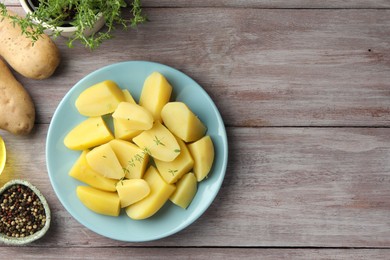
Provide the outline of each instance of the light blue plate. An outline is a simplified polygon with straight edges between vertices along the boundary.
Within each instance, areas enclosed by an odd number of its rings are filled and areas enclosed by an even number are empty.
[[[228,147],[225,126],[218,110],[210,97],[196,82],[181,72],[165,65],[142,61],[129,61],[108,66],[91,73],[76,84],[65,96],[54,113],[47,135],[46,152],[47,168],[51,183],[60,201],[69,213],[82,224],[91,230],[101,235],[118,240],[132,242],[137,242],[155,240],[171,235],[183,229],[192,223],[202,215],[210,205],[218,193],[224,178],[227,164],[228,152]],[[96,214],[85,207],[76,196],[76,187],[84,184],[68,176],[68,173],[81,152],[68,150],[63,144],[64,138],[68,132],[86,118],[79,114],[75,107],[75,100],[84,89],[103,80],[114,80],[122,89],[127,88],[136,100],[139,100],[140,95],[144,80],[154,71],[158,71],[166,77],[173,87],[172,99],[185,102],[192,110],[205,124],[208,128],[207,134],[211,136],[215,147],[215,158],[213,166],[208,178],[198,184],[198,192],[189,207],[185,210],[168,201],[158,213],[146,220],[132,220],[122,211],[119,217],[113,217]]]

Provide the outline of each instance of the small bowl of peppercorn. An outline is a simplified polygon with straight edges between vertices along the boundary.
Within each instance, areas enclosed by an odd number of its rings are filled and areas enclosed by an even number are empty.
[[[7,182],[0,190],[0,240],[6,244],[11,245],[24,245],[39,239],[46,233],[50,226],[51,216],[50,210],[47,201],[39,190],[33,185],[27,181],[17,179]]]

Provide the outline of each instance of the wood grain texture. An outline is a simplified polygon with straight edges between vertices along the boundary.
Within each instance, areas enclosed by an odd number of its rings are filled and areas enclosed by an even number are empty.
[[[208,248],[204,249],[194,248],[126,248],[46,248],[44,254],[46,259],[102,259],[145,259],[149,260],[158,259],[207,259],[237,259],[241,258],[248,259],[261,259],[265,260],[284,259],[311,259],[326,260],[330,259],[339,260],[343,260],[388,259],[388,255],[390,254],[390,250],[370,250],[360,249],[356,250],[350,249],[343,249],[339,250],[335,249],[328,250],[320,249],[256,249],[234,248]],[[42,249],[29,247],[19,248],[1,248],[4,259],[13,259],[16,251],[21,258],[36,259],[42,259]]]
[[[97,69],[117,62],[131,60],[151,60],[172,66],[184,72],[201,84],[214,100],[228,126],[390,126],[390,10],[286,10],[182,8],[154,8],[146,9],[151,21],[137,30],[117,31],[114,39],[107,42],[99,49],[93,52],[78,46],[74,49],[67,49],[63,38],[57,41],[62,53],[62,63],[52,79],[41,81],[31,81],[16,75],[29,91],[37,104],[37,123],[48,123],[57,105],[69,89],[80,79]]]
[[[7,179],[20,178],[30,180],[42,190],[50,203],[53,213],[53,225],[48,235],[33,246],[44,247],[105,247],[121,246],[222,247],[358,247],[390,247],[390,161],[382,158],[390,158],[390,128],[346,128],[228,128],[230,158],[226,175],[221,191],[212,205],[201,218],[185,230],[165,239],[146,243],[124,243],[108,239],[94,233],[83,227],[66,212],[56,197],[46,173],[44,144],[48,125],[38,125],[34,136],[16,138],[5,134],[5,141],[11,143],[6,170],[0,178],[0,182],[4,183]]]
[[[42,81],[34,81],[15,75],[31,94],[37,106],[37,123],[31,136],[13,136],[0,130],[0,134],[7,144],[8,159],[4,173],[0,177],[0,186],[10,179],[21,178],[30,181],[38,187],[47,198],[53,213],[52,225],[47,236],[27,247],[10,247],[0,243],[1,259],[34,259],[159,259],[163,258],[182,259],[387,259],[390,254],[390,24],[390,0],[348,0],[344,1],[296,0],[239,0],[194,1],[172,0],[143,0],[143,4],[150,21],[136,30],[116,31],[115,38],[105,43],[93,53],[79,45],[68,50],[62,37],[56,40],[62,54],[61,66],[52,78]],[[98,235],[79,224],[61,205],[51,186],[46,169],[45,142],[49,123],[59,102],[75,83],[88,74],[104,66],[127,60],[148,60],[167,64],[184,72],[201,84],[216,103],[227,125],[230,157],[225,180],[217,198],[206,212],[195,223],[179,233],[164,239],[145,243],[126,243],[113,240]],[[17,0],[5,0],[6,4],[17,13],[23,13]]]
[[[142,0],[142,6],[147,7],[242,7],[249,8],[247,7],[258,8],[390,8],[390,3],[386,0],[346,0],[342,1],[336,0],[329,0],[325,1],[321,0],[292,0],[288,1],[278,0],[212,0],[214,1],[202,0],[191,1],[185,0]],[[19,0],[5,0],[6,5],[19,5]]]

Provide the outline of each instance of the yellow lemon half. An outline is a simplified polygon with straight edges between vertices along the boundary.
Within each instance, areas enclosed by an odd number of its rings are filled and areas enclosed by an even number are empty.
[[[6,160],[6,149],[5,144],[3,140],[0,135],[0,174],[1,174],[4,168]]]

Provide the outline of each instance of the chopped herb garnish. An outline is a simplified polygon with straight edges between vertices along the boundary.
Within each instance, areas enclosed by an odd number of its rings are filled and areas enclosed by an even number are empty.
[[[175,170],[169,169],[168,172],[172,174],[173,177],[175,174],[176,173],[179,171],[176,169]]]
[[[166,146],[165,145],[165,144],[161,142],[160,138],[159,140],[157,136],[156,135],[154,141],[158,147],[158,145]]]
[[[135,167],[134,159],[132,158],[127,162],[128,166]]]
[[[143,154],[147,154],[151,155],[151,152],[149,148],[145,147],[143,150]]]

